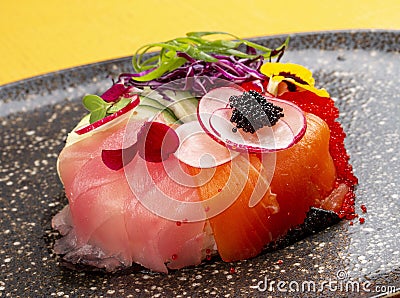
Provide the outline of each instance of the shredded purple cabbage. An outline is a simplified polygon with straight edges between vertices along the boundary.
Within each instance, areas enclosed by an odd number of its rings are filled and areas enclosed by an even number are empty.
[[[252,59],[246,58],[240,58],[233,56],[228,56],[216,54],[211,55],[219,60],[216,62],[207,62],[194,59],[185,53],[179,52],[177,55],[186,59],[187,61],[184,65],[170,72],[165,74],[161,77],[150,81],[140,82],[133,78],[147,74],[153,69],[140,73],[122,73],[119,77],[117,83],[122,83],[126,86],[141,88],[148,86],[152,89],[162,90],[163,87],[176,90],[188,91],[192,92],[196,96],[202,96],[211,89],[216,87],[215,82],[222,79],[232,82],[232,84],[241,84],[249,81],[266,79],[265,75],[262,74],[258,71],[263,63],[264,58],[261,56]],[[175,80],[179,85],[173,84]]]

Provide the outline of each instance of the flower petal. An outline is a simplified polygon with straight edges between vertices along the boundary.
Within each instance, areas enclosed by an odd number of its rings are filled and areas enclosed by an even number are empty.
[[[114,84],[107,90],[101,95],[101,97],[104,101],[109,102],[114,102],[122,96],[129,92],[131,88],[132,87],[127,87],[123,84],[121,83],[117,83],[115,84]]]
[[[132,161],[137,152],[137,143],[134,143],[133,145],[127,148],[122,149],[110,150],[102,150],[102,160],[105,165],[109,168],[116,171],[122,168],[127,164]]]
[[[138,133],[138,150],[139,156],[147,161],[154,162],[161,162],[168,159],[169,155],[173,153],[178,149],[179,145],[179,138],[175,131],[167,125],[163,123],[154,121],[152,122],[146,122]]]
[[[291,63],[280,63],[278,62],[274,63],[266,63],[260,67],[260,71],[265,75],[270,78],[269,83],[267,87],[267,91],[273,95],[277,95],[282,93],[286,91],[280,83],[283,82],[289,82],[297,86],[300,90],[307,90],[312,92],[322,97],[329,97],[329,93],[324,89],[319,89],[314,87],[315,81],[312,76],[312,72],[306,68],[300,65]]]

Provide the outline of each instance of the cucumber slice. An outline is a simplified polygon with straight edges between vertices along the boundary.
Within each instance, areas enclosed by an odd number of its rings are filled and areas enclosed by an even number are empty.
[[[173,112],[177,118],[181,120],[184,123],[193,121],[197,120],[197,110],[199,101],[195,98],[192,97],[190,98],[181,99],[175,102],[171,105],[169,107]]]
[[[160,105],[167,107],[173,103],[173,99],[169,100],[165,99],[163,95],[158,92],[157,90],[153,90],[147,87],[145,87],[143,92],[140,94],[141,98],[146,97],[149,101],[156,102]],[[152,104],[144,103],[147,105],[154,105]]]
[[[80,121],[72,130],[70,133],[68,133],[66,141],[66,146],[71,144],[85,137],[83,136],[85,135],[79,135],[75,133],[75,130],[80,127],[82,127],[90,124],[90,113],[88,114],[86,114]]]
[[[164,105],[157,100],[145,96],[141,96],[140,99],[140,104],[138,105],[143,105],[150,106],[154,107],[160,110],[165,110],[174,116],[174,112],[169,108]]]
[[[174,112],[175,116],[183,122],[188,122],[197,120],[197,109],[199,101],[195,98],[193,96],[190,92],[186,91],[180,91],[166,90],[162,92],[174,102],[167,106]]]
[[[161,109],[148,105],[141,104],[134,109],[132,117],[143,120],[149,119],[153,119],[155,117],[162,117],[162,118],[167,124],[171,124],[179,122],[181,122],[175,117],[176,116],[167,109]]]
[[[86,114],[80,121],[76,126],[76,128],[82,126],[91,124],[90,123],[90,113],[88,114]]]
[[[154,107],[159,109],[162,110],[166,108],[167,107],[158,101],[159,100],[154,99],[144,96],[140,96],[140,105],[145,105]]]
[[[197,120],[197,109],[199,100],[193,97],[191,93],[186,91],[163,90],[162,93],[171,100],[168,100],[161,94],[156,90],[146,90],[146,92],[142,93],[143,99],[143,103],[146,105],[154,106],[158,108],[162,106],[167,109],[179,119],[183,123]]]

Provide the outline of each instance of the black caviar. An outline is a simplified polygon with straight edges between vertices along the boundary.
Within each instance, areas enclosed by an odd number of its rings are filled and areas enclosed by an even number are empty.
[[[242,128],[246,132],[254,133],[258,130],[265,126],[269,126],[270,127],[276,124],[279,119],[284,116],[282,108],[271,103],[259,93],[251,89],[250,91],[246,92],[239,96],[230,96],[229,101],[230,107],[233,108],[232,115],[230,119],[231,122],[236,123],[236,128]]]

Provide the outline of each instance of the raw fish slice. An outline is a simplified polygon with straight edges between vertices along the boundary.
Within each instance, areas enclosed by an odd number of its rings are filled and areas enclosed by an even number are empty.
[[[204,220],[189,223],[188,216],[192,214],[192,205],[186,205],[181,202],[191,203],[200,201],[196,188],[181,185],[170,177],[163,163],[155,163],[147,162],[137,156],[124,169],[132,191],[150,210],[145,207],[140,203],[131,202],[127,209],[126,216],[127,229],[130,239],[135,239],[133,251],[137,253],[138,262],[146,267],[150,266],[157,267],[157,271],[167,272],[164,262],[168,261],[168,267],[176,269],[184,266],[200,264],[202,257],[202,249],[207,236],[204,232],[205,216],[203,209],[196,209],[199,217]],[[148,257],[149,253],[143,250],[147,243],[151,243],[148,247],[151,251],[156,251],[162,256],[159,260]],[[172,156],[165,162],[174,164],[177,171],[182,166],[177,162]],[[152,212],[162,210],[164,215],[169,215],[169,220]],[[175,171],[172,166],[168,164],[168,171]],[[169,202],[166,197],[174,199]],[[143,234],[143,229],[148,232]]]
[[[196,265],[200,263],[202,259],[201,252],[205,236],[203,230],[204,226],[204,222],[190,223],[183,223],[179,225],[174,221],[162,219],[144,207],[137,201],[130,201],[125,214],[125,221],[128,234],[130,241],[129,245],[132,253],[133,260],[138,263],[149,269],[160,272],[167,272],[167,267],[173,269],[177,269],[192,265]]]
[[[57,240],[54,246],[55,253],[63,255],[64,260],[73,264],[76,264],[92,266],[96,268],[103,268],[108,271],[114,271],[121,268],[126,267],[131,265],[130,260],[123,260],[112,254],[106,254],[104,250],[100,247],[97,247],[88,243],[78,243],[77,239],[76,230],[72,221],[69,205],[67,205],[52,219],[52,227],[60,232],[64,237]]]
[[[330,132],[326,123],[318,117],[312,114],[307,114],[307,131],[303,138],[295,145],[289,149],[277,152],[277,161],[273,178],[271,184],[271,191],[277,195],[276,197],[280,207],[280,212],[271,216],[269,220],[274,240],[286,234],[289,229],[304,222],[306,214],[311,206],[318,206],[319,201],[328,196],[333,189],[336,176],[336,170],[328,149]]]
[[[251,258],[259,254],[264,246],[270,242],[285,235],[289,229],[303,223],[309,208],[318,205],[320,201],[329,195],[333,189],[336,176],[334,164],[328,150],[329,142],[329,129],[324,121],[312,114],[307,114],[307,132],[301,141],[289,149],[276,152],[276,164],[271,184],[271,192],[276,195],[276,199],[270,193],[258,204],[253,208],[249,208],[249,199],[260,171],[264,177],[269,169],[264,169],[259,159],[253,154],[250,159],[252,167],[250,171],[245,170],[249,167],[244,164],[239,172],[229,170],[229,164],[219,166],[214,179],[209,183],[199,188],[200,196],[204,200],[218,192],[221,188],[226,187],[226,177],[231,173],[243,179],[247,179],[246,186],[235,202],[224,212],[210,219],[211,224],[218,251],[224,261],[231,261]],[[264,159],[271,157],[271,153],[260,156]],[[193,167],[192,172],[196,173]]]
[[[70,214],[70,220],[73,224],[73,229],[66,239],[61,239],[58,249],[63,250],[68,254],[64,257],[72,262],[78,261],[99,267],[104,267],[111,272],[122,266],[129,267],[132,263],[132,258],[125,223],[124,216],[126,201],[135,199],[131,193],[129,187],[126,182],[124,184],[124,175],[122,171],[118,172],[112,171],[105,167],[101,160],[100,156],[89,160],[80,168],[71,184],[64,187],[70,190],[69,204]],[[79,153],[79,142],[73,145]]]
[[[237,199],[225,211],[209,219],[212,229],[219,254],[224,261],[233,261],[247,259],[255,256],[260,253],[263,247],[272,240],[271,233],[268,224],[268,217],[279,210],[275,197],[269,190],[267,181],[259,180],[261,163],[257,157],[252,154],[248,159],[242,155],[240,155],[230,162],[219,166],[215,174],[214,179],[202,186],[198,190],[203,202],[225,190],[232,191],[234,194],[236,186],[244,183],[242,190],[236,196],[230,199]],[[255,190],[261,192],[261,201],[254,207],[249,207],[249,201]],[[259,182],[264,183],[265,188],[255,187]],[[232,164],[235,162],[241,165],[232,169]],[[195,168],[191,168],[191,172],[195,174],[199,170]]]
[[[144,121],[129,121],[129,130],[126,130],[126,125],[128,121],[130,112],[108,123],[107,124],[106,128],[102,127],[96,129],[90,133],[75,137],[73,141],[68,142],[61,152],[57,162],[57,167],[60,178],[65,187],[70,185],[80,169],[87,161],[96,156],[101,156],[102,149],[117,148],[122,145],[124,138],[129,139],[133,144],[136,140],[136,134],[139,129],[143,125]],[[66,194],[70,193],[69,189],[66,188]],[[79,146],[79,150],[76,150],[76,146]],[[71,134],[77,134],[73,132]],[[111,139],[110,136],[114,136]]]
[[[72,218],[77,235],[79,243],[85,243],[92,239],[101,239],[97,241],[104,250],[108,252],[112,251],[116,252],[114,244],[122,245],[119,250],[127,252],[124,255],[128,255],[128,248],[123,244],[127,242],[126,229],[123,219],[123,215],[125,211],[126,200],[133,200],[135,199],[124,179],[123,171],[115,172],[106,168],[102,162],[100,156],[87,162],[81,169],[71,187],[73,194],[69,199]],[[115,221],[111,226],[115,231],[106,232],[106,222]],[[107,240],[102,244],[101,238]],[[85,180],[81,179],[84,174]]]
[[[82,246],[87,242],[92,246],[101,248],[105,255],[114,255],[126,265],[128,265],[128,260],[138,263],[149,269],[160,272],[167,272],[166,262],[170,262],[171,266],[178,267],[178,265],[174,265],[173,255],[177,255],[176,260],[187,261],[183,266],[194,265],[201,263],[201,251],[203,244],[203,234],[204,222],[188,223],[177,225],[176,221],[165,219],[151,212],[137,200],[126,181],[123,171],[114,172],[108,175],[104,170],[103,174],[111,180],[101,186],[91,187],[80,195],[71,205],[75,230],[79,232],[78,238]],[[164,183],[169,179],[163,172],[162,163],[151,163],[152,173],[156,174],[159,180],[148,184],[142,184],[146,193],[158,187],[157,184]],[[137,161],[147,163],[138,156],[129,164],[140,170],[146,168],[145,164],[138,165]],[[174,187],[170,189],[178,194],[185,194],[184,198],[197,199],[197,194],[188,197],[188,190],[180,190]],[[92,180],[96,186],[96,173],[93,177],[87,176],[86,181]],[[104,166],[100,161],[96,165]],[[88,162],[87,166],[95,167]]]
[[[58,243],[58,251],[65,253],[68,260],[104,267],[111,272],[121,266],[129,266],[133,261],[155,271],[167,272],[166,262],[169,268],[180,268],[186,266],[200,264],[202,257],[203,242],[207,240],[203,231],[204,227],[204,221],[179,225],[174,221],[163,218],[151,212],[140,203],[132,191],[123,170],[113,171],[107,168],[101,160],[101,150],[119,148],[123,142],[125,123],[120,122],[118,125],[109,127],[106,131],[100,132],[102,138],[85,138],[66,147],[60,155],[60,172],[70,203],[69,215],[64,211],[64,220],[59,219],[53,224],[72,221],[73,229]],[[149,167],[153,178],[147,184],[139,178],[143,173],[138,173],[134,181],[139,183],[144,196],[159,185],[161,189],[168,189],[171,196],[176,197],[181,197],[187,200],[199,201],[196,189],[183,186],[178,188],[166,173],[162,163],[149,163],[137,156],[130,164],[140,171]],[[130,129],[130,134],[142,126],[143,122],[129,123]],[[94,141],[99,139],[103,140],[98,142]]]
[[[336,183],[337,188],[334,193],[322,202],[321,208],[334,211],[338,214],[340,218],[353,219],[357,216],[354,205],[355,196],[354,189],[358,182],[357,178],[353,172],[352,166],[349,162],[350,158],[344,143],[346,135],[341,125],[338,121],[339,111],[334,102],[331,98],[323,97],[309,91],[301,91],[299,92],[286,92],[279,96],[283,99],[288,100],[299,106],[303,111],[316,115],[325,121],[329,127],[330,133],[329,151],[336,167]]]

